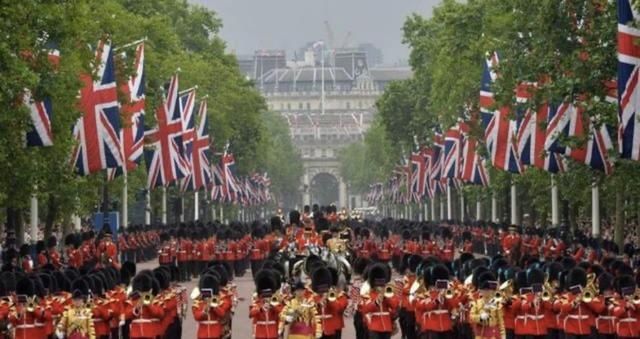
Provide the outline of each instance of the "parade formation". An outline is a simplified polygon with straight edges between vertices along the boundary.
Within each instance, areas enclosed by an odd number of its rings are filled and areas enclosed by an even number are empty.
[[[2,335],[7,338],[181,338],[185,319],[192,316],[197,324],[196,338],[233,338],[232,323],[251,320],[253,338],[283,338],[287,339],[342,338],[345,327],[352,327],[357,338],[550,338],[634,338],[640,336],[640,290],[637,285],[639,250],[630,242],[621,249],[609,240],[597,241],[588,235],[561,227],[552,229],[521,228],[514,225],[447,220],[439,223],[389,219],[364,221],[336,212],[334,207],[315,207],[304,212],[291,211],[286,219],[276,215],[268,222],[191,224],[123,229],[114,237],[107,224],[101,232],[88,231],[66,236],[63,248],[53,236],[33,250],[27,245],[16,248],[14,234],[8,233],[4,248],[0,279]],[[253,295],[239,295],[235,278],[251,275],[256,286]],[[250,320],[234,317],[236,308],[248,307]],[[158,261],[154,269],[136,270],[147,260]],[[198,282],[192,291],[184,286],[193,279]],[[487,238],[473,236],[487,231],[493,235]]]

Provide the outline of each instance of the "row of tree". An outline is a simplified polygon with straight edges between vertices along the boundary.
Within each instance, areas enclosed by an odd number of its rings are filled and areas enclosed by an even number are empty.
[[[225,42],[217,36],[222,22],[215,12],[200,6],[191,5],[182,0],[117,0],[60,2],[25,0],[5,4],[0,12],[0,34],[4,37],[0,48],[0,105],[3,109],[0,119],[0,202],[9,226],[21,230],[31,195],[36,194],[41,202],[41,214],[49,232],[56,222],[68,225],[72,214],[86,215],[99,207],[104,176],[78,177],[69,161],[71,150],[74,145],[71,128],[81,114],[77,105],[78,92],[81,86],[78,75],[91,70],[95,44],[99,39],[108,37],[116,47],[145,37],[146,126],[154,126],[153,110],[161,101],[163,85],[178,68],[181,73],[181,87],[186,88],[197,85],[199,94],[208,95],[209,126],[214,145],[213,152],[221,152],[227,140],[235,156],[240,174],[269,171],[272,182],[272,190],[277,200],[296,191],[301,169],[300,160],[292,150],[287,131],[280,128],[286,124],[276,115],[267,113],[264,101],[251,82],[240,73],[235,56],[225,52]],[[51,97],[53,102],[52,128],[54,145],[50,147],[25,148],[25,132],[31,128],[28,110],[21,102],[24,88],[31,89],[36,99]],[[143,165],[128,175],[129,196],[143,197],[138,193],[145,188],[146,172]],[[61,54],[59,65],[53,66],[47,60],[47,48],[52,41]],[[120,179],[108,184],[110,190],[117,191],[123,186]],[[285,161],[294,165],[283,169]],[[133,70],[125,70],[124,75],[132,74]]]
[[[434,11],[430,19],[415,14],[407,18],[404,27],[404,42],[411,48],[410,63],[415,75],[410,79],[390,84],[376,105],[379,112],[376,122],[361,144],[352,146],[348,152],[376,155],[361,162],[344,161],[343,172],[354,186],[364,191],[369,184],[386,180],[397,163],[419,144],[428,144],[437,128],[449,128],[459,119],[478,111],[483,64],[489,51],[499,51],[501,56],[497,71],[499,75],[492,88],[495,93],[496,107],[517,106],[514,88],[522,82],[537,82],[539,86],[528,103],[532,108],[551,100],[580,97],[586,114],[601,124],[617,126],[617,106],[605,102],[607,88],[604,84],[616,78],[617,65],[616,44],[617,19],[615,2],[600,0],[472,0],[465,2],[444,0]],[[570,163],[567,171],[557,177],[563,207],[563,222],[575,225],[582,219],[591,217],[591,186],[594,180],[601,186],[601,208],[603,217],[617,222],[617,241],[622,238],[621,225],[640,216],[640,167],[637,163],[619,158],[613,149],[609,157],[616,163],[613,174],[608,176],[577,163]],[[517,182],[521,214],[528,214],[541,223],[546,223],[550,214],[550,174],[530,167],[522,176],[491,169],[491,185],[487,188],[467,186],[462,190],[468,201],[486,200],[493,194],[504,200],[501,206],[508,207],[509,186],[512,181]],[[579,145],[586,140],[562,140],[568,145]],[[471,131],[481,140],[483,130]],[[504,214],[508,214],[508,208],[503,208]]]

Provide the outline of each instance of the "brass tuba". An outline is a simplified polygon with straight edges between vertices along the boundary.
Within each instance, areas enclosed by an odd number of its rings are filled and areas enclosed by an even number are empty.
[[[394,287],[392,284],[388,284],[385,286],[384,293],[385,294],[383,294],[385,298],[391,298],[393,297],[395,293],[394,291]]]
[[[598,289],[597,284],[595,279],[596,279],[595,273],[589,273],[587,276],[587,283],[585,288],[582,293],[581,300],[581,301],[585,303],[589,303],[596,297]]]
[[[143,305],[150,305],[153,301],[154,296],[153,295],[151,291],[140,294]]]

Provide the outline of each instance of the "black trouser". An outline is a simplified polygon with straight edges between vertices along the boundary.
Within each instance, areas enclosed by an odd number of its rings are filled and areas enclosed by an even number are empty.
[[[360,312],[356,311],[354,314],[353,319],[354,328],[356,333],[356,339],[367,339],[367,330],[364,324],[363,320],[362,315]]]
[[[546,337],[548,339],[562,339],[564,338],[563,334],[560,330],[556,329],[548,329]]]
[[[189,272],[188,269],[188,262],[186,261],[179,261],[178,263],[178,267],[180,275],[179,274],[180,280],[181,282],[185,282],[189,280],[188,277]]]
[[[251,267],[252,275],[255,279],[255,276],[260,269],[261,269],[263,262],[263,260],[251,260]]]
[[[448,339],[457,338],[456,336],[455,338],[453,331],[438,332],[432,331],[424,331],[426,332],[422,332],[419,336],[420,339]]]
[[[515,339],[515,337],[514,330],[512,329],[505,329],[506,339]]]
[[[341,339],[342,330],[340,329],[341,330],[336,330],[336,334],[335,332],[334,337],[336,339]]]
[[[368,338],[371,339],[391,339],[391,332],[379,332],[369,331],[368,334]]]
[[[236,278],[244,275],[243,260],[241,259],[237,260],[236,259],[233,263],[233,266]]]
[[[413,339],[417,338],[416,332],[416,328],[415,313],[402,308],[399,313],[399,320],[402,334],[402,338],[409,339]]]
[[[321,338],[322,339],[336,339],[335,333],[334,335],[325,335],[323,334]]]
[[[546,338],[546,335],[541,335],[537,336],[533,335],[516,335],[515,338],[518,339],[542,339]]]
[[[461,323],[456,326],[456,337],[454,338],[459,338],[464,339],[473,338],[474,336],[471,326],[468,323],[464,322],[466,323]]]

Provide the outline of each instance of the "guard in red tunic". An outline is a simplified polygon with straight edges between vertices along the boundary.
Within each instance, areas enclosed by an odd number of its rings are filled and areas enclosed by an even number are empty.
[[[82,254],[79,248],[80,241],[78,235],[71,233],[73,234],[68,234],[65,238],[65,252],[68,266],[73,267],[79,270],[83,265],[83,261]]]
[[[57,239],[55,236],[51,236],[48,238],[47,245],[47,250],[49,261],[49,263],[55,267],[56,269],[60,269],[62,266],[61,258],[60,254],[57,249]]]
[[[554,302],[554,309],[559,312],[564,319],[563,324],[563,329],[566,336],[572,336],[575,338],[588,338],[591,333],[591,328],[595,326],[595,318],[605,310],[605,304],[603,299],[597,295],[592,295],[591,298],[586,298],[584,293],[587,286],[587,275],[584,269],[578,267],[571,270],[567,278],[568,292],[561,296],[562,297]]]
[[[200,282],[200,296],[194,302],[192,309],[194,318],[198,324],[197,339],[214,338],[222,338],[224,335],[223,321],[231,310],[232,306],[226,298],[221,298],[218,278],[214,275],[207,274],[203,276]]]
[[[255,281],[256,287],[256,293],[252,299],[249,311],[249,316],[252,320],[253,326],[253,334],[256,339],[278,339],[278,325],[280,314],[284,305],[285,300],[285,296],[278,294],[279,287],[278,278],[271,270],[261,270],[256,275]]]
[[[514,328],[514,332],[517,338],[544,338],[547,334],[547,323],[545,318],[548,310],[552,310],[553,306],[549,298],[545,300],[542,296],[543,290],[543,284],[545,279],[544,274],[540,269],[535,268],[531,268],[526,271],[527,286],[520,289],[519,298],[514,298],[511,307],[515,315]]]
[[[448,227],[442,229],[442,236],[444,241],[444,245],[440,253],[440,258],[443,262],[448,263],[453,262],[455,253],[455,249],[453,240],[453,236],[450,229]]]
[[[612,339],[616,337],[617,317],[614,311],[620,304],[621,299],[620,295],[616,294],[614,287],[614,278],[610,273],[604,272],[599,275],[598,280],[598,285],[600,292],[605,304],[605,310],[596,318],[595,323],[596,331],[599,338]],[[616,282],[619,291],[620,289],[620,278]]]
[[[400,298],[391,291],[387,291],[387,285],[390,280],[390,273],[388,267],[381,264],[373,264],[369,270],[369,274],[368,281],[371,288],[364,297],[362,308],[362,313],[365,320],[365,324],[369,333],[369,338],[376,338],[378,339],[391,338],[392,334],[396,331],[395,318],[400,302]]]
[[[416,271],[422,260],[421,256],[414,254],[405,254],[403,261],[404,275],[401,281],[401,286],[399,296],[400,298],[399,319],[402,336],[408,338],[416,338],[416,321],[414,305],[410,299],[411,288],[416,280]]]
[[[22,270],[26,273],[30,273],[33,271],[34,265],[33,266],[33,261],[30,254],[31,252],[31,246],[28,244],[23,244],[20,248],[19,252],[20,256],[19,260],[21,265]]]
[[[616,329],[616,335],[620,338],[640,338],[640,303],[635,300],[636,288],[636,283],[633,277],[629,275],[621,275],[617,280],[618,291],[620,296],[617,301],[617,305],[614,306],[613,313],[617,318]]]
[[[259,226],[254,228],[252,232],[252,242],[249,256],[251,263],[251,268],[252,274],[255,279],[255,276],[262,266],[263,259],[265,258],[268,253],[263,252],[264,250],[264,231],[262,227]]]
[[[416,318],[421,338],[454,338],[453,328],[456,318],[451,311],[457,308],[460,301],[459,296],[453,291],[452,282],[450,282],[450,272],[446,266],[440,264],[425,269],[423,280],[425,282],[427,290],[424,295],[418,295],[414,302]]]
[[[36,294],[34,283],[31,279],[24,277],[17,282],[16,287],[16,294],[14,304],[9,311],[9,320],[15,330],[13,337],[17,339],[32,339],[45,337],[44,323],[51,320],[51,312],[45,308],[40,306]]]
[[[190,255],[192,251],[192,244],[191,240],[187,237],[187,233],[186,229],[182,228],[178,230],[178,241],[179,241],[177,253],[177,257],[178,267],[180,271],[180,281],[184,282],[190,280],[189,274],[190,270],[189,269]]]
[[[511,225],[509,228],[509,232],[502,241],[502,249],[503,253],[508,259],[513,264],[517,263],[519,259],[520,251],[521,240],[520,236],[517,231],[517,226]]]
[[[131,320],[129,332],[132,339],[139,338],[143,338],[154,339],[158,336],[162,335],[161,328],[161,319],[165,316],[165,311],[162,306],[157,303],[155,296],[160,292],[156,284],[154,285],[151,275],[146,274],[139,274],[132,280],[132,285],[133,295],[125,302],[125,312],[126,318]]]
[[[113,241],[113,235],[110,228],[107,223],[103,228],[100,241],[97,248],[99,255],[98,267],[113,267],[120,270],[120,265],[118,257],[118,250],[116,245]]]
[[[37,266],[39,267],[43,267],[43,266],[48,264],[49,262],[49,258],[44,240],[40,240],[36,242],[37,262]]]

